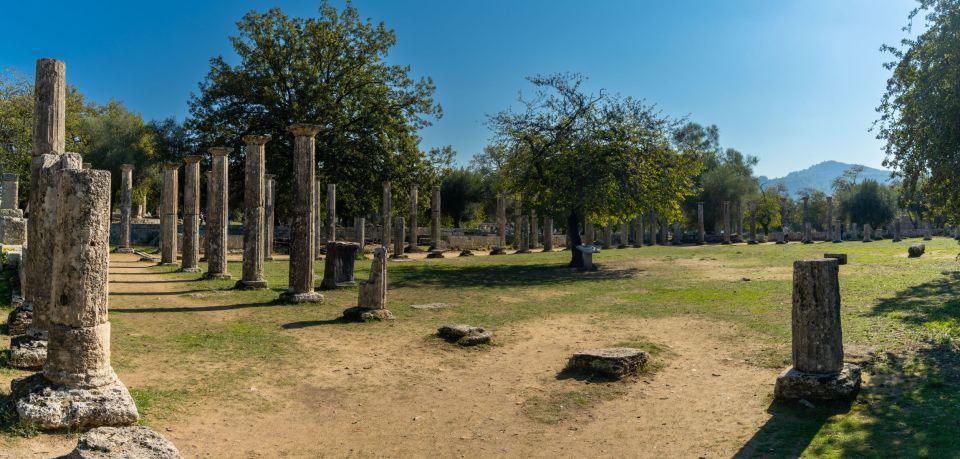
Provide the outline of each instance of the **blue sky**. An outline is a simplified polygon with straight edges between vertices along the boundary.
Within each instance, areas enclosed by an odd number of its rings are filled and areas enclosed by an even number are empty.
[[[389,59],[412,66],[413,74],[431,76],[437,86],[436,98],[444,108],[445,116],[423,132],[423,148],[452,144],[464,164],[486,144],[490,134],[484,123],[486,116],[513,105],[520,90],[528,90],[524,76],[570,70],[588,75],[592,86],[655,102],[665,114],[720,126],[722,144],[761,158],[756,173],[775,177],[830,159],[879,167],[884,157],[879,143],[869,131],[888,73],[881,65],[888,58],[878,51],[881,44],[899,42],[913,0],[789,0],[568,1],[354,1],[363,16],[381,20],[396,31],[399,41]],[[281,6],[289,15],[315,15],[319,2],[205,0],[152,2],[35,2],[22,0],[4,5],[6,20],[0,41],[0,67],[13,68],[31,78],[36,57],[55,57],[67,61],[67,80],[97,102],[116,98],[148,119],[187,116],[187,98],[208,71],[211,55],[233,56],[227,37],[235,33],[235,23],[246,11]]]

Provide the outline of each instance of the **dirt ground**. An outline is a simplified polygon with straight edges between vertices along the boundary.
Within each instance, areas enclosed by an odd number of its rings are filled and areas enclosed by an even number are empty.
[[[282,333],[298,343],[298,355],[254,372],[240,393],[191,399],[165,419],[149,424],[175,443],[185,457],[708,457],[731,457],[765,422],[776,371],[746,363],[745,356],[757,350],[734,325],[684,317],[653,319],[576,315],[521,322],[495,331],[497,344],[483,349],[460,349],[429,338],[427,331],[391,324],[369,324],[361,328],[326,327],[321,324],[284,328]],[[627,383],[616,383],[616,389],[585,409],[567,410],[563,403],[581,403],[592,394],[604,394],[595,383],[558,375],[572,351],[607,346],[639,339],[659,344],[664,351],[654,358],[660,370]],[[219,306],[217,295],[195,298],[183,294],[189,288],[149,269],[133,255],[111,255],[111,307],[140,309]],[[76,442],[75,434],[45,435],[8,441],[0,451],[0,457],[47,457],[68,452]],[[130,387],[167,381],[178,385],[190,380],[189,368],[140,363],[117,371]],[[169,328],[162,311],[124,315],[123,320],[133,326]],[[243,310],[213,307],[188,319],[217,323],[244,314]]]

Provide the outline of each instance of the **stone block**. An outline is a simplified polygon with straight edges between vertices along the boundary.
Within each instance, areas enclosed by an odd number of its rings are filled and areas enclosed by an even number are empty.
[[[139,417],[135,404],[126,387],[118,380],[102,387],[87,389],[74,388],[51,383],[43,378],[43,374],[37,373],[26,378],[13,381],[12,386],[16,410],[22,422],[44,429],[77,429],[87,427],[112,426],[123,426],[135,423]]]
[[[180,453],[172,443],[161,435],[146,427],[140,426],[132,427],[101,427],[90,430],[80,436],[76,447],[71,453],[59,459],[101,459],[124,458],[149,459],[181,459]]]
[[[848,400],[854,398],[860,390],[861,384],[861,372],[859,366],[849,363],[844,363],[840,371],[836,373],[813,373],[800,371],[793,367],[788,368],[777,377],[775,388],[775,398],[780,399],[794,400],[801,399],[813,401],[820,400]]]
[[[908,249],[908,256],[912,258],[918,257],[922,256],[925,252],[925,244],[912,244]]]
[[[597,373],[616,378],[620,378],[637,373],[644,368],[649,358],[647,353],[638,349],[630,348],[601,348],[577,352],[570,357],[566,370],[587,373]]]
[[[110,322],[93,327],[70,328],[53,324],[49,330],[47,361],[43,374],[51,382],[75,387],[86,388],[102,386],[108,384],[116,378],[110,364]]]
[[[472,346],[482,344],[488,344],[493,336],[492,332],[485,330],[484,327],[476,327],[464,324],[449,324],[439,327],[437,333],[440,337],[448,341],[463,346]]]
[[[846,265],[848,261],[847,254],[841,253],[824,253],[823,257],[825,258],[838,260],[838,265]]]

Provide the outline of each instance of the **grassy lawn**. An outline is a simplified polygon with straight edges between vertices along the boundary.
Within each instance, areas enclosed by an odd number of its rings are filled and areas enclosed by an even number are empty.
[[[296,377],[283,369],[303,356],[305,343],[287,332],[317,325],[369,334],[427,336],[442,322],[462,322],[496,329],[551,317],[590,315],[610,326],[625,317],[694,317],[737,324],[738,335],[730,337],[730,346],[737,347],[740,339],[760,340],[761,352],[751,351],[742,357],[755,367],[782,369],[789,364],[792,261],[832,252],[848,253],[849,264],[841,267],[842,320],[848,360],[861,362],[867,376],[864,390],[854,404],[807,407],[792,403],[769,403],[770,418],[739,451],[741,457],[805,455],[815,457],[889,456],[960,457],[960,360],[957,353],[960,331],[960,281],[957,242],[942,237],[928,242],[925,256],[913,260],[905,256],[910,240],[895,244],[890,241],[746,246],[656,247],[604,251],[594,257],[599,271],[582,273],[565,268],[569,252],[465,258],[389,263],[388,307],[398,318],[392,326],[343,323],[337,319],[341,310],[356,304],[356,288],[325,292],[325,302],[319,305],[286,305],[275,301],[286,285],[287,262],[266,263],[267,291],[235,291],[234,280],[210,281],[166,267],[149,268],[177,291],[122,292],[111,297],[114,363],[119,371],[135,372],[157,362],[169,368],[170,376],[129,383],[147,423],[161,423],[183,406],[213,397],[242,398],[246,382],[262,374],[273,374],[272,385],[292,384]],[[613,383],[580,393],[555,394],[575,407],[615,399],[624,388]],[[550,395],[526,408],[533,419],[549,424],[566,416],[551,411]],[[454,308],[419,312],[409,305],[438,302],[455,304]],[[368,277],[370,260],[357,262],[356,280]],[[159,307],[142,307],[140,298],[170,299]],[[198,320],[201,311],[218,311],[217,320]],[[457,356],[467,362],[487,351],[482,349]],[[190,370],[191,380],[186,384],[175,375]],[[238,278],[241,264],[231,262],[228,269]],[[163,312],[163,321],[145,318]],[[658,351],[656,343],[644,343],[646,347]],[[322,277],[323,267],[319,261],[316,272]],[[669,360],[669,351],[658,356]]]

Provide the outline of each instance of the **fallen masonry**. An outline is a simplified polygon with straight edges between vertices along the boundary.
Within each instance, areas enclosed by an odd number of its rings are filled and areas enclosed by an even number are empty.
[[[101,427],[90,430],[80,436],[76,447],[71,453],[59,459],[102,459],[125,458],[148,459],[180,459],[181,455],[174,445],[164,437],[148,428],[141,426],[132,427]]]
[[[472,346],[482,344],[488,344],[493,336],[492,332],[488,331],[483,327],[476,327],[464,324],[447,324],[438,328],[438,335],[442,338],[450,342],[463,346]]]
[[[621,347],[601,348],[582,351],[572,355],[567,364],[566,370],[580,373],[589,374],[597,373],[618,379],[636,374],[645,367],[649,359],[648,354],[640,349]]]
[[[357,306],[344,310],[343,315],[347,320],[361,322],[391,320],[395,318],[391,311],[385,308],[387,284],[386,247],[380,247],[375,250],[369,280],[360,282]]]

